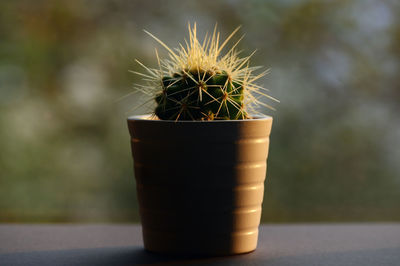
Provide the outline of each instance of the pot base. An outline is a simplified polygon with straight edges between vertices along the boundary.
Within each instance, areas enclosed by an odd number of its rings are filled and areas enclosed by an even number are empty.
[[[258,233],[258,229],[250,230],[251,231],[236,232],[228,234],[207,234],[198,231],[193,233],[176,233],[143,231],[144,245],[145,249],[152,252],[163,254],[169,254],[204,255],[218,255],[222,256],[227,255],[233,255],[247,253],[254,251],[257,247]]]

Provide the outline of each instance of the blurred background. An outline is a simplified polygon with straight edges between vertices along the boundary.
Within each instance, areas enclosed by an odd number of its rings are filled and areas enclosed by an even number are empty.
[[[258,82],[271,90],[271,95],[280,99],[281,104],[274,104],[278,111],[263,110],[274,118],[262,222],[337,222],[400,221],[400,2],[396,0],[325,0],[173,1],[0,1],[0,222],[139,222],[129,138],[126,122],[127,115],[145,113],[147,109],[130,110],[141,102],[138,94],[119,99],[132,91],[132,84],[139,82],[139,77],[128,73],[128,69],[142,71],[133,59],[138,59],[147,65],[156,66],[155,46],[163,57],[167,53],[142,30],[147,29],[173,48],[187,36],[187,23],[196,21],[201,35],[212,30],[217,21],[223,38],[239,25],[243,25],[237,37],[246,34],[239,47],[246,55],[257,49],[251,64],[271,67],[271,73]]]

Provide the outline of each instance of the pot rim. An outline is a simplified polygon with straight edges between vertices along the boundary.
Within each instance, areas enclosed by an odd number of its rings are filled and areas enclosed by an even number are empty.
[[[258,121],[273,120],[272,116],[264,115],[253,115],[252,118],[240,120],[213,120],[209,121],[193,120],[177,120],[179,121],[171,120],[150,119],[151,117],[155,117],[151,114],[146,114],[142,115],[138,115],[130,116],[126,119],[129,121],[145,121],[157,123],[236,123],[238,122],[245,123],[253,121]]]

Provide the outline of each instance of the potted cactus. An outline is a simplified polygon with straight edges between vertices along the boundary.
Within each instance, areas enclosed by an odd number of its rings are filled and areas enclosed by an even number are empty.
[[[137,85],[137,89],[149,96],[156,106],[152,114],[128,117],[128,124],[131,140],[140,216],[142,224],[144,245],[147,250],[163,253],[175,253],[221,255],[245,253],[256,250],[266,172],[266,165],[272,117],[256,114],[257,105],[269,106],[260,100],[260,96],[274,100],[255,81],[267,73],[253,74],[259,67],[249,67],[250,56],[240,59],[235,49],[238,42],[223,56],[221,52],[238,28],[220,45],[216,28],[202,43],[197,39],[196,26],[189,26],[189,41],[178,49],[172,50],[156,37],[147,32],[151,36],[169,51],[169,59],[160,59],[156,50],[159,68],[150,68],[137,61],[147,71],[143,73],[133,72],[144,77],[145,84]]]

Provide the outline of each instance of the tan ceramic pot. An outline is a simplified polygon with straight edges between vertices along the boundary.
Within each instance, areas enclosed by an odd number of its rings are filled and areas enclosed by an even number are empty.
[[[255,119],[214,121],[170,121],[152,120],[147,116],[134,116],[127,119],[131,140],[138,199],[145,248],[153,252],[219,255],[236,254],[250,252],[256,249],[264,190],[264,182],[266,175],[266,165],[272,121],[272,117],[259,117]]]

